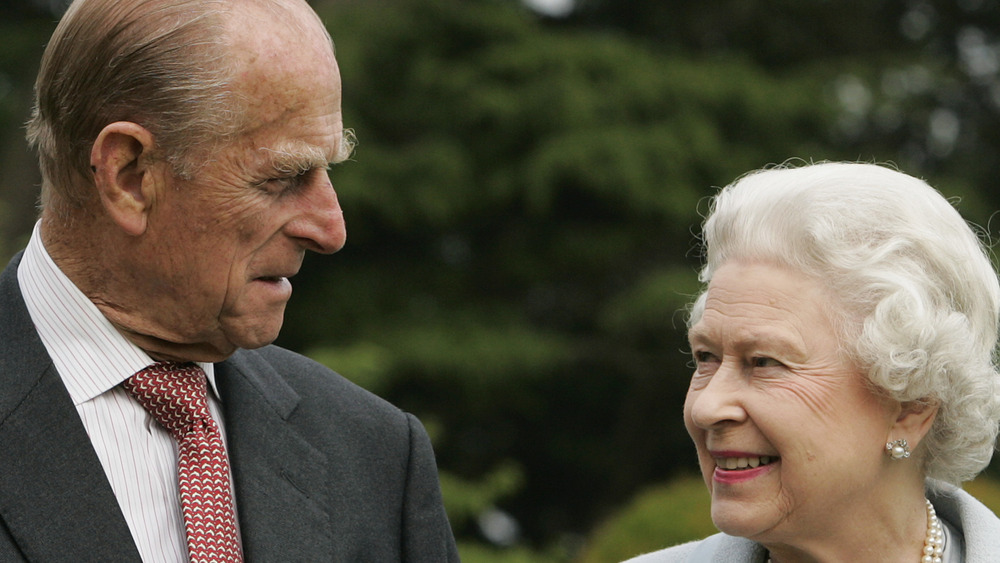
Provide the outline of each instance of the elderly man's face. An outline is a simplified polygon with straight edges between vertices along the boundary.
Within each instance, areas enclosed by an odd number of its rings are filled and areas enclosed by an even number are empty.
[[[712,519],[722,531],[766,543],[782,543],[792,538],[801,542],[842,532],[845,514],[858,517],[847,521],[862,524],[875,515],[857,513],[858,507],[895,506],[889,473],[903,466],[886,458],[883,449],[899,410],[870,390],[859,370],[846,358],[829,313],[834,305],[821,283],[795,272],[769,265],[728,263],[717,270],[709,286],[704,314],[688,333],[697,368],[691,382],[684,410],[685,424],[697,447],[702,473],[712,495]]]
[[[142,321],[129,330],[168,343],[186,345],[197,351],[182,359],[220,359],[237,347],[256,348],[276,339],[291,290],[289,278],[298,272],[306,249],[329,254],[342,248],[346,235],[342,213],[325,167],[338,160],[343,140],[340,75],[330,46],[319,33],[304,34],[286,31],[282,37],[251,33],[255,23],[246,34],[246,43],[238,51],[245,62],[236,83],[237,92],[250,103],[251,128],[246,134],[218,150],[203,154],[204,164],[191,180],[171,179],[162,202],[151,211],[146,236],[151,236],[148,255],[140,258],[139,283],[153,287]],[[159,355],[170,356],[169,346]]]

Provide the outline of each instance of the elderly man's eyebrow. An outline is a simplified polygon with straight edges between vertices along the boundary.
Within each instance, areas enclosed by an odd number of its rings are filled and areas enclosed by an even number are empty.
[[[328,169],[335,162],[327,151],[319,147],[310,145],[293,146],[273,148],[263,147],[260,150],[266,153],[269,161],[269,167],[279,174],[296,175],[318,168]]]

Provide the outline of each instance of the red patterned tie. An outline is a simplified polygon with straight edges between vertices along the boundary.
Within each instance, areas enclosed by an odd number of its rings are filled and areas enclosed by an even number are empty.
[[[208,412],[206,376],[201,368],[192,364],[157,363],[137,373],[122,385],[178,442],[178,476],[189,554],[191,563],[242,562],[242,557],[235,522],[227,459],[219,428]]]

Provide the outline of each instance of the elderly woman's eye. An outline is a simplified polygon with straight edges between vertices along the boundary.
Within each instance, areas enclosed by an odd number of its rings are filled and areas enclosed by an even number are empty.
[[[697,351],[694,353],[694,357],[697,364],[702,364],[711,362],[716,361],[716,357],[711,352],[705,351]]]

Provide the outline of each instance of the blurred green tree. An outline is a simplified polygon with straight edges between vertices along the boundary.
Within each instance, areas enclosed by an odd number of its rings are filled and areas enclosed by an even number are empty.
[[[624,36],[549,25],[514,3],[425,0],[320,4],[336,43],[345,84],[345,120],[361,140],[354,160],[331,171],[349,222],[349,244],[335,260],[310,260],[281,338],[353,377],[352,369],[382,394],[435,424],[440,464],[449,477],[473,481],[512,461],[524,472],[521,487],[495,500],[519,521],[526,539],[544,544],[566,535],[581,534],[638,487],[694,462],[678,415],[688,375],[684,353],[684,307],[696,290],[694,240],[700,199],[742,172],[795,154],[827,159],[845,156],[822,145],[835,113],[826,102],[826,83],[836,74],[822,69],[773,77],[742,57],[716,58],[662,53]],[[462,535],[479,532],[459,522]]]

